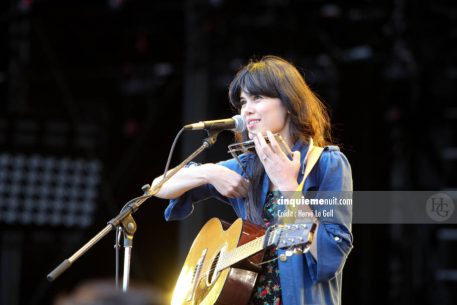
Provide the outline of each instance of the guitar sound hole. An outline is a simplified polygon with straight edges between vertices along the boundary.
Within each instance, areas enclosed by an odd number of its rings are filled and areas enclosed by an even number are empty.
[[[208,273],[207,281],[207,285],[209,286],[213,284],[217,278],[217,277],[219,274],[219,272],[216,272],[216,267],[220,257],[220,253],[222,253],[219,251],[213,261],[211,265],[211,267]]]

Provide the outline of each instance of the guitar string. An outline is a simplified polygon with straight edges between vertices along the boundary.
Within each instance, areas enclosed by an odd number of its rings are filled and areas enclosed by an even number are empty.
[[[277,255],[276,257],[273,258],[265,261],[263,261],[259,263],[253,263],[253,265],[258,266],[259,266],[275,261],[279,259]],[[198,278],[195,280],[199,281],[206,277],[211,272],[217,269],[217,265],[216,267],[212,268],[205,272]],[[229,266],[224,268],[220,270],[219,269],[219,273],[221,271],[231,266]],[[290,246],[289,251],[291,248]]]
[[[238,247],[227,253],[229,256],[224,259],[227,260],[227,261],[233,257],[235,258],[235,264],[238,260],[237,256],[240,251],[245,252],[255,247],[259,247],[259,242],[262,241],[262,246],[265,240],[261,240],[265,238],[263,235],[263,237],[255,239],[239,247]],[[218,264],[216,263],[214,267],[212,267],[206,271],[199,277],[195,280],[199,281],[217,269]],[[253,263],[254,265],[259,266],[270,262],[278,259],[278,257],[276,257],[269,260],[258,263]],[[230,263],[229,265],[225,267],[218,271],[221,271],[229,267],[234,263]],[[294,246],[292,246],[288,248],[290,249]],[[210,265],[212,266],[215,264],[213,263]],[[262,248],[258,251],[262,250],[263,246]],[[253,255],[256,253],[252,254]]]
[[[208,275],[209,275],[209,273],[217,269],[217,265],[216,263],[216,267],[212,268],[205,272],[197,279],[195,280],[199,281],[201,280]],[[265,261],[263,261],[259,263],[252,263],[256,266],[260,266],[273,261],[278,260],[278,258],[277,256],[273,258]],[[221,271],[231,266],[228,266],[224,268],[218,271]],[[288,248],[289,250],[292,249],[293,246],[292,246]],[[239,248],[237,248],[232,251],[233,252],[234,252]],[[215,264],[211,264],[212,266]]]
[[[258,238],[252,241],[255,241],[255,243],[252,243],[250,246],[249,243],[243,245],[237,248],[230,252],[227,252],[229,255],[236,258],[236,255],[232,255],[240,252],[239,248],[243,248],[243,251],[246,251],[252,248],[257,247],[258,247],[258,244],[261,239],[262,238]],[[217,269],[217,263],[216,266],[211,268],[206,271],[199,277],[195,280],[199,281],[205,277],[209,275],[209,274]],[[231,263],[226,267],[218,271],[221,271],[229,267],[234,263]],[[212,267],[215,264],[211,264]],[[226,258],[226,260],[230,260],[228,259]],[[262,250],[261,248],[259,251]]]

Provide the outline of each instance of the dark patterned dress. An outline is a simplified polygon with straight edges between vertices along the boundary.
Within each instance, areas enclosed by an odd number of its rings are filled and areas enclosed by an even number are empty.
[[[259,274],[257,281],[254,287],[253,293],[250,305],[282,305],[278,263],[276,259],[276,248],[270,248],[265,251],[265,253],[263,261],[273,260],[262,265],[262,270]],[[273,223],[277,209],[277,199],[273,192],[268,192],[263,212],[263,218],[267,227]]]

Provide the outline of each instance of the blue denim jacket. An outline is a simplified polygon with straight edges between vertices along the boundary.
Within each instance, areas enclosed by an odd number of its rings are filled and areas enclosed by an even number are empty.
[[[278,260],[283,305],[315,304],[324,305],[341,305],[342,270],[348,255],[352,248],[352,236],[351,232],[352,210],[351,204],[334,208],[334,215],[331,221],[320,222],[317,237],[317,262],[310,252],[288,256],[286,261]],[[316,190],[319,194],[325,191],[344,191],[346,199],[352,190],[352,177],[350,164],[347,159],[337,146],[326,146],[318,162],[309,175],[304,185],[303,192]],[[187,192],[179,198],[171,200],[164,213],[166,220],[173,220],[184,219],[192,213],[194,203],[213,197],[228,203],[232,205],[238,217],[246,219],[245,198],[228,198],[220,195],[210,183],[193,189]],[[299,184],[303,176],[305,165],[303,161],[309,146],[299,140],[294,146],[292,150],[301,152],[301,168],[297,181]],[[245,176],[242,169],[235,158],[217,163]],[[263,188],[260,201],[264,203],[269,187],[269,178],[265,173],[263,181]],[[244,154],[239,157],[242,163],[248,165],[254,158],[253,154]],[[322,210],[326,206],[309,206],[314,210]],[[278,255],[285,254],[285,250],[278,249]]]

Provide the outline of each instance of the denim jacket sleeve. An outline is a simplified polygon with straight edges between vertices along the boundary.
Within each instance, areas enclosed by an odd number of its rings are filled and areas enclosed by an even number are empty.
[[[331,279],[341,271],[348,255],[352,248],[352,242],[353,240],[351,232],[352,212],[352,205],[336,205],[329,208],[333,209],[334,215],[329,222],[320,220],[319,227],[316,238],[317,246],[317,262],[309,252],[305,254],[307,264],[311,279],[315,282],[327,281]],[[324,151],[315,170],[315,179],[317,179],[318,191],[318,196],[324,197],[329,193],[336,197],[339,202],[339,198],[352,199],[352,178],[351,169],[348,161],[344,154],[340,152],[338,147],[334,146],[328,146]]]
[[[167,207],[164,212],[165,219],[168,221],[173,220],[180,220],[186,218],[193,212],[194,204],[209,198],[215,198],[226,203],[233,204],[233,200],[221,195],[212,184],[205,184],[188,191],[179,198],[171,199]],[[216,163],[223,166],[224,166],[239,173],[242,171],[235,158]],[[185,167],[199,166],[200,164],[192,162]],[[241,162],[245,161],[243,157],[241,157]]]

